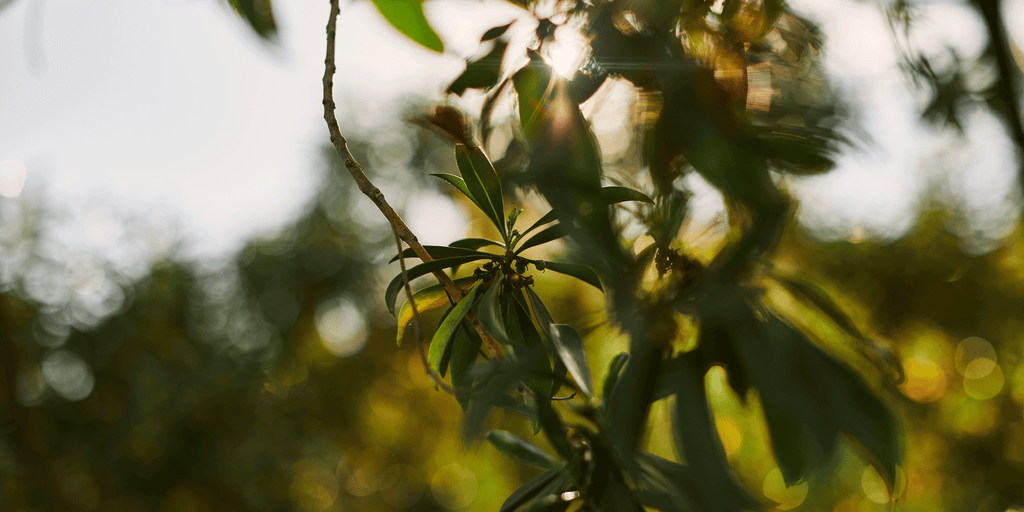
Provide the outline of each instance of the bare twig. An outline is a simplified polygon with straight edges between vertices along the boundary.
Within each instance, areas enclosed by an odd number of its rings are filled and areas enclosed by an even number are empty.
[[[362,167],[354,158],[341,131],[335,115],[336,106],[333,96],[333,77],[336,70],[335,60],[336,28],[337,17],[340,10],[338,0],[331,0],[331,9],[327,29],[327,45],[323,83],[323,95],[324,117],[329,129],[330,139],[342,161],[362,193],[371,200],[388,220],[397,236],[410,247],[421,261],[428,262],[433,259],[420,243],[415,235],[386,200],[383,194],[367,177]],[[503,355],[499,344],[488,334],[474,314],[470,312],[467,316],[476,331],[482,338],[491,358],[502,359]],[[463,299],[463,293],[443,270],[437,270],[432,273],[438,281],[445,289],[451,300],[456,303]],[[411,301],[412,295],[406,282],[406,291]],[[399,245],[399,255],[403,251]]]

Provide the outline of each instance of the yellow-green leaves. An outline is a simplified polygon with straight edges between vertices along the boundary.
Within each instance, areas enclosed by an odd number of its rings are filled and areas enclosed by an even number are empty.
[[[431,26],[425,16],[423,8],[423,0],[371,0],[382,16],[395,28],[410,39],[431,50],[440,53],[444,51],[444,45],[440,38]]]
[[[449,302],[449,298],[442,285],[438,284],[423,289],[413,295],[418,313],[422,314],[427,311],[443,306]],[[397,337],[396,342],[400,346],[405,331],[408,325],[413,319],[413,311],[410,302],[406,301],[403,305],[398,315],[397,326]],[[461,288],[472,282],[474,278],[469,277],[455,280],[455,284]]]
[[[473,306],[482,283],[477,283],[463,299],[457,304],[454,307],[438,328],[433,337],[431,343],[428,356],[429,363],[431,367],[435,372],[439,372],[442,360],[454,333],[469,310]]]

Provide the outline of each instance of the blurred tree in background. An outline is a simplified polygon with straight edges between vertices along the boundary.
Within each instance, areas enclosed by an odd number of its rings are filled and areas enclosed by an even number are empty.
[[[0,262],[0,425],[0,504],[14,510],[496,510],[519,485],[544,473],[510,461],[488,443],[463,446],[464,424],[506,430],[567,461],[525,496],[542,510],[637,510],[637,503],[660,510],[735,510],[753,508],[854,511],[887,509],[1004,511],[1024,505],[1024,260],[1020,225],[1000,246],[979,253],[959,228],[962,212],[931,199],[911,233],[896,242],[857,236],[838,242],[817,241],[792,220],[787,177],[825,172],[853,133],[815,58],[821,40],[813,24],[778,2],[616,2],[519,2],[537,19],[527,54],[501,26],[483,35],[483,58],[472,58],[449,92],[482,99],[481,119],[471,123],[446,107],[416,119],[443,137],[410,125],[397,135],[352,131],[348,143],[373,180],[448,193],[479,221],[469,237],[515,240],[508,210],[524,204],[520,229],[553,212],[534,237],[567,240],[557,252],[538,244],[531,274],[498,262],[478,272],[480,322],[490,334],[504,328],[506,359],[462,357],[462,370],[485,384],[505,378],[502,390],[451,397],[433,389],[413,342],[394,349],[395,323],[381,297],[398,269],[383,263],[396,252],[387,221],[361,196],[332,148],[325,149],[323,182],[302,217],[276,237],[253,241],[229,261],[187,261],[175,255],[174,234],[133,218],[115,219],[120,244],[137,254],[75,254],[55,241],[61,215],[27,199],[1,199],[3,258]],[[948,85],[973,62],[939,71],[907,50],[908,70],[933,84],[933,101],[922,115],[954,122],[965,101],[986,100],[1016,138],[1020,123],[1013,64],[996,2],[976,2],[993,34],[989,52],[999,72],[988,89],[973,91]],[[541,353],[547,372],[515,373],[532,352],[515,348],[536,320],[545,347],[557,348],[535,305],[514,307],[518,289],[535,290],[564,332],[580,332],[587,357]],[[618,118],[635,133],[624,150],[605,152],[589,127],[610,88],[629,89],[636,101]],[[435,51],[444,49],[414,0],[373,0],[383,16],[405,34]],[[690,219],[688,179],[696,174],[723,193],[728,219],[707,229]],[[451,139],[491,156],[503,192],[490,203],[467,183],[482,167],[452,158]],[[276,29],[269,0],[230,1],[261,37],[273,39]],[[578,37],[591,50],[564,72],[555,49]],[[500,434],[488,436],[503,450],[544,465],[549,459]],[[588,283],[558,275],[574,263],[594,269],[608,298]],[[431,172],[463,176],[464,195],[429,177]],[[895,28],[912,17],[912,5],[898,3],[892,10]],[[422,337],[430,336],[443,315],[423,313]],[[495,115],[512,94],[518,99],[510,116]],[[535,285],[512,287],[513,275],[535,279]],[[899,455],[886,443],[899,424]],[[474,277],[474,264],[464,260],[459,276]],[[487,317],[486,300],[495,300],[498,321]],[[513,297],[488,299],[485,286]],[[576,360],[590,363],[585,373],[569,368]]]

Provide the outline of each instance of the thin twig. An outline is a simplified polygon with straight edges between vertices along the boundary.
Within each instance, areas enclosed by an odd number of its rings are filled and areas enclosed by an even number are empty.
[[[426,350],[422,341],[420,320],[418,310],[409,282],[402,245],[397,230],[392,223],[392,229],[399,256],[399,260],[404,287],[409,301],[413,316],[413,323],[414,333],[421,360],[425,370],[435,384],[449,394],[455,395],[454,389],[443,382],[442,378],[431,366],[429,362]]]
[[[333,77],[336,70],[335,60],[336,28],[337,17],[340,11],[338,0],[331,0],[331,9],[327,29],[327,45],[323,83],[323,95],[324,117],[329,129],[330,139],[342,161],[362,193],[371,200],[388,220],[398,237],[408,245],[422,262],[429,262],[433,259],[420,243],[415,235],[386,200],[383,194],[369,179],[348,148],[346,140],[341,131],[335,115],[336,106],[333,96]],[[467,316],[476,331],[481,337],[491,358],[504,359],[500,346],[487,332],[480,323],[475,314],[471,311]],[[453,304],[463,300],[463,294],[443,269],[431,272],[445,289]],[[412,296],[407,287],[407,293],[411,301]],[[403,250],[399,247],[400,255]]]

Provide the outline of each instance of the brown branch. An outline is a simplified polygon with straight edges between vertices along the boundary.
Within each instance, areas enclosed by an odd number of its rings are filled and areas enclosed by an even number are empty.
[[[371,200],[388,220],[398,237],[410,247],[421,261],[428,262],[433,259],[420,243],[415,235],[386,200],[383,194],[368,178],[360,165],[350,152],[335,115],[336,106],[333,96],[333,77],[336,71],[335,58],[336,32],[336,23],[340,9],[338,0],[331,0],[331,9],[327,26],[327,45],[323,83],[323,95],[324,117],[329,129],[330,139],[342,161],[362,193]],[[500,346],[486,331],[471,311],[467,316],[476,331],[482,338],[490,356],[497,359],[503,358]],[[463,299],[463,293],[443,270],[437,270],[432,272],[440,284],[444,287],[452,302],[457,303]],[[411,301],[412,295],[406,282],[406,291]],[[403,252],[399,245],[399,255]]]

